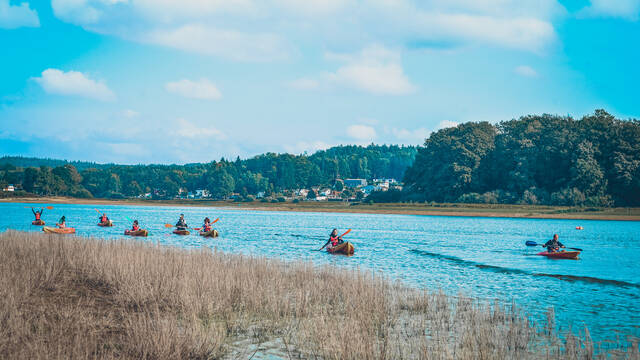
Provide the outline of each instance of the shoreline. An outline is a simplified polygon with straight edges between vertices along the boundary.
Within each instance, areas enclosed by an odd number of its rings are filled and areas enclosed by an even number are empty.
[[[0,198],[0,203],[72,204],[87,205],[123,205],[177,207],[181,206],[192,207],[214,207],[232,209],[267,211],[309,212],[381,214],[433,216],[476,217],[497,218],[542,219],[587,220],[636,221],[640,221],[640,208],[610,208],[596,209],[572,207],[498,204],[421,204],[387,203],[365,204],[304,202],[296,203],[287,202],[282,203],[240,202],[204,200],[150,200],[128,199],[119,200],[103,199],[85,199],[61,197],[27,197],[23,198]]]

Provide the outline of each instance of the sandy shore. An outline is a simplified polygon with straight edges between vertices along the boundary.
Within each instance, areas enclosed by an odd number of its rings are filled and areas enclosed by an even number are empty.
[[[21,203],[52,204],[124,205],[147,206],[167,206],[212,207],[269,211],[318,212],[415,215],[438,216],[521,218],[561,219],[578,220],[607,220],[640,221],[640,208],[610,208],[594,209],[574,207],[491,204],[409,204],[400,203],[380,204],[352,204],[339,202],[331,203],[325,202],[275,203],[218,201],[204,200],[148,200],[130,199],[120,200],[98,199],[83,199],[60,197],[40,197],[38,198],[8,198],[0,199],[0,203],[6,202]]]

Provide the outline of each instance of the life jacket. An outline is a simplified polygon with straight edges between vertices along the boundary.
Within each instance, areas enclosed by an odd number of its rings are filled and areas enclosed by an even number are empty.
[[[106,215],[102,215],[101,220],[102,223],[106,223],[108,220],[107,216]]]
[[[207,223],[203,225],[203,231],[207,232],[211,231],[212,228],[210,223]]]
[[[332,244],[332,246],[334,246],[338,245],[339,239],[336,235],[336,237],[331,236],[330,239],[330,240]]]
[[[35,218],[36,220],[40,220],[41,218],[41,214],[40,212],[36,212],[35,214]]]
[[[135,224],[133,224],[132,229],[132,231],[136,231],[139,230],[139,226]]]

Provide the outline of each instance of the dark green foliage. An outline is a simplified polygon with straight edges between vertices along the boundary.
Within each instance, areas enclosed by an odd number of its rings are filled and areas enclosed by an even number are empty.
[[[406,191],[403,200],[410,196],[420,196],[425,201],[480,203],[509,203],[594,206],[640,206],[640,123],[636,120],[623,121],[615,118],[603,110],[597,110],[593,115],[585,116],[581,120],[553,115],[527,116],[514,120],[502,122],[495,126],[487,123],[468,123],[435,132],[418,151],[415,163],[407,171],[404,179]]]
[[[0,158],[0,182],[10,184],[21,184],[26,191],[42,195],[63,195],[77,197],[89,197],[110,198],[135,197],[148,193],[159,199],[172,198],[186,190],[208,189],[216,199],[226,199],[233,193],[238,193],[244,199],[263,191],[267,196],[291,190],[321,186],[343,185],[341,181],[336,182],[336,178],[359,177],[388,177],[400,179],[415,157],[416,147],[370,145],[365,147],[359,146],[340,146],[318,152],[310,156],[268,153],[245,160],[237,159],[232,162],[222,159],[218,162],[177,165],[106,165],[58,160],[15,157]],[[40,165],[53,165],[55,168]]]

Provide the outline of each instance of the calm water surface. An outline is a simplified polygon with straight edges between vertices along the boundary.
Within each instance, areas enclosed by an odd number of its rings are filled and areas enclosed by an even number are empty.
[[[76,228],[77,234],[113,238],[119,237],[130,224],[126,217],[139,220],[142,227],[150,230],[150,236],[143,240],[181,247],[199,247],[204,245],[227,252],[272,257],[287,260],[307,260],[375,271],[415,287],[441,290],[454,295],[461,293],[485,299],[495,299],[508,303],[512,301],[536,317],[550,306],[555,306],[557,322],[563,330],[588,328],[596,341],[631,335],[640,337],[640,222],[569,220],[482,218],[461,217],[256,211],[195,207],[100,206],[116,224],[111,228],[97,227],[98,215],[94,205],[56,205],[53,210],[45,210],[43,218],[49,225],[54,224],[62,214],[66,216],[68,225]],[[523,246],[528,239],[543,243],[556,232],[565,245],[584,249],[579,260],[553,260],[534,255],[542,249]],[[0,230],[41,231],[40,227],[30,225],[33,216],[26,204],[0,204]],[[206,239],[196,235],[184,236],[170,235],[171,229],[164,229],[163,223],[176,223],[179,213],[184,213],[190,227],[200,227],[204,216],[221,219],[215,226],[221,234],[217,239]],[[323,245],[334,226],[341,230],[353,229],[347,238],[357,247],[354,257],[335,256],[313,250]],[[584,230],[576,230],[575,226],[583,226]]]

